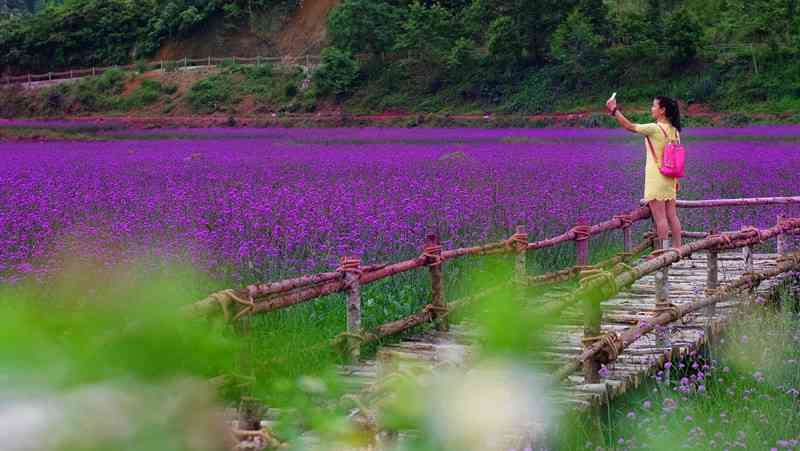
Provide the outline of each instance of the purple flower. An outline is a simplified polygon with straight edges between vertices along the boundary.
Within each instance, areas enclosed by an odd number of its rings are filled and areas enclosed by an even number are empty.
[[[652,402],[649,400],[645,400],[643,403],[643,407],[646,409],[650,409],[652,405]]]
[[[608,376],[609,372],[608,368],[603,364],[599,370],[598,371],[599,376],[603,378],[605,378]]]
[[[665,363],[664,366],[665,369],[670,369],[672,367],[672,363],[668,361],[668,362]]]

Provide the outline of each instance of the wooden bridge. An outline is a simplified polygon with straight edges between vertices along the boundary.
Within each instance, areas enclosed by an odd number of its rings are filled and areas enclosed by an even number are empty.
[[[644,382],[667,362],[692,352],[720,333],[740,307],[767,293],[787,272],[800,270],[800,252],[788,253],[787,236],[800,234],[800,218],[778,217],[775,226],[765,229],[750,227],[734,232],[685,232],[684,237],[697,239],[678,248],[659,249],[651,232],[645,235],[643,241],[634,247],[631,232],[633,223],[650,218],[649,208],[642,207],[595,225],[579,224],[561,235],[532,243],[521,225],[509,240],[472,247],[444,251],[436,236],[428,235],[420,257],[392,264],[363,266],[357,258],[345,256],[336,271],[215,293],[190,307],[193,313],[208,314],[221,311],[232,322],[250,315],[276,310],[338,292],[347,292],[347,329],[336,343],[344,348],[352,363],[340,367],[340,373],[350,385],[354,420],[373,430],[381,429],[370,406],[385,378],[412,368],[415,375],[431,374],[442,367],[470,369],[476,341],[481,338],[470,323],[450,324],[448,314],[480,301],[505,286],[520,290],[525,287],[574,279],[580,282],[575,290],[554,290],[522,305],[544,315],[559,315],[561,321],[546,331],[552,345],[536,353],[536,364],[548,369],[561,388],[552,392],[550,402],[572,409],[589,409],[600,406]],[[416,268],[428,268],[433,294],[430,303],[413,315],[365,331],[361,327],[361,286]],[[445,262],[462,256],[516,253],[514,273],[506,284],[456,301],[445,302],[444,287]],[[533,277],[526,272],[526,252],[574,241],[577,266]],[[616,229],[623,231],[624,252],[590,267],[588,261],[590,237]],[[678,208],[707,208],[728,206],[800,203],[799,197],[679,201]],[[433,323],[431,330],[408,336],[398,343],[380,346],[373,361],[360,359],[362,345],[403,332],[426,323]],[[511,431],[496,443],[486,445],[487,449],[532,446],[541,438],[536,424],[524,431]],[[753,253],[754,247],[774,240],[776,253]]]

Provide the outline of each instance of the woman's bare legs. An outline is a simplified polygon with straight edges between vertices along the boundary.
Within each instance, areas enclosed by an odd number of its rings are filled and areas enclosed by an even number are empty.
[[[682,227],[677,214],[676,201],[674,200],[667,200],[665,203],[665,209],[666,217],[672,236],[672,247],[680,247],[682,244]]]
[[[657,238],[663,243],[668,237],[669,224],[666,215],[665,201],[655,200],[648,201],[648,203],[655,225]]]

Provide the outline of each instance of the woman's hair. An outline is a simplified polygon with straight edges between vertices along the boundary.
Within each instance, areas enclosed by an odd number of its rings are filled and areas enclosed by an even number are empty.
[[[658,100],[659,106],[665,109],[665,113],[670,122],[678,131],[682,130],[681,120],[679,108],[678,103],[674,100],[668,97],[662,96],[657,96],[655,100]]]

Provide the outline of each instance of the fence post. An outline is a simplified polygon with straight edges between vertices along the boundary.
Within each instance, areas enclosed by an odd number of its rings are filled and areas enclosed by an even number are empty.
[[[30,84],[32,81],[31,77],[32,77],[30,73],[28,75],[28,83]]]
[[[361,304],[360,287],[361,263],[359,258],[346,256],[341,258],[341,263],[338,270],[344,273],[344,279],[347,290],[347,307],[346,311],[347,317],[347,346],[348,356],[351,362],[357,362],[360,356],[360,352],[361,340],[357,337],[361,332]]]
[[[583,298],[584,335],[583,342],[584,346],[588,346],[592,343],[597,340],[601,333],[602,313],[600,300],[590,295]],[[583,362],[583,367],[585,383],[598,383],[600,380],[599,369],[600,371],[600,363],[596,358],[592,357]]]
[[[96,72],[95,67],[92,67],[92,76],[96,76]]]
[[[187,69],[188,67],[188,56],[185,56],[184,59],[184,69]]]
[[[625,253],[631,252],[633,248],[632,237],[632,233],[630,225],[622,227],[623,235],[623,239],[624,249],[623,249]]]
[[[590,235],[585,229],[589,226],[585,220],[578,220],[574,229],[577,233],[575,238],[576,250],[576,266],[588,266],[589,258],[589,242],[588,242]]]
[[[668,266],[654,273],[655,283],[655,309],[657,314],[668,309],[670,304],[669,300],[668,283],[668,276],[669,266]],[[666,346],[668,343],[668,333],[656,331],[656,344],[659,346]],[[669,246],[669,240],[661,240],[656,238],[654,242],[654,248],[659,250]]]
[[[515,281],[518,285],[523,286],[527,275],[526,263],[528,236],[525,225],[518,225],[516,228],[515,239],[513,244],[516,252],[515,269]]]
[[[256,58],[256,67],[258,68],[260,65],[260,55],[257,55]]]
[[[212,58],[210,55],[208,58],[208,62],[207,66],[210,67],[211,67],[212,62]]]
[[[787,246],[786,243],[786,234],[781,233],[777,235],[776,244],[776,250],[779,255],[782,255],[786,253]],[[777,224],[780,225],[785,219],[785,215],[780,213],[777,217]]]
[[[160,70],[163,74],[164,70],[164,63],[163,59],[161,60],[160,61]]]
[[[49,72],[48,75],[48,80],[52,81],[52,72]]]
[[[426,238],[423,250],[423,254],[428,260],[427,262],[431,279],[433,313],[432,315],[437,331],[445,331],[449,330],[449,324],[447,318],[447,307],[444,294],[444,281],[442,265],[442,248],[441,243],[437,235],[433,234],[429,234]]]
[[[707,266],[706,297],[710,297],[714,295],[716,290],[718,287],[718,252],[713,249],[707,250]],[[707,322],[706,329],[707,329],[706,336],[710,338],[710,329],[716,310],[716,304],[712,304],[706,307]],[[715,232],[711,232],[712,235]]]

